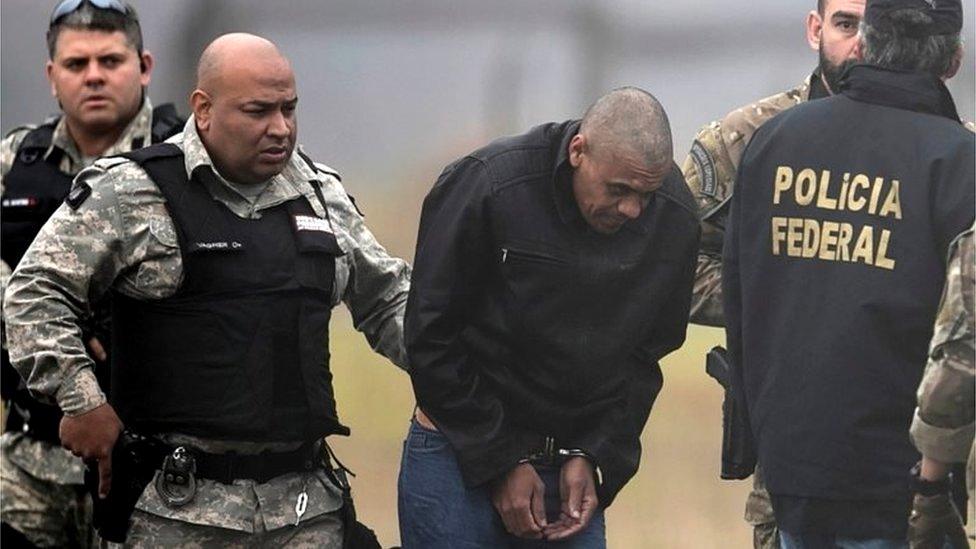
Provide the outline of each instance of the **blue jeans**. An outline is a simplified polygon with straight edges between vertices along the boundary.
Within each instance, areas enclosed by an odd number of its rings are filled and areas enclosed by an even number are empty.
[[[780,549],[908,549],[909,545],[906,540],[893,539],[866,539],[862,540],[847,538],[842,538],[831,535],[817,534],[795,534],[780,530]]]
[[[454,451],[441,433],[427,429],[412,421],[405,441],[398,484],[398,507],[402,549],[428,549],[501,548],[526,549],[539,547],[565,549],[606,549],[604,511],[599,508],[585,529],[569,539],[556,542],[520,539],[507,533],[499,516],[492,504],[489,487],[468,488],[464,485]],[[558,518],[561,504],[559,493],[559,470],[555,467],[537,467],[537,471],[546,486],[545,499],[547,518],[552,521]]]

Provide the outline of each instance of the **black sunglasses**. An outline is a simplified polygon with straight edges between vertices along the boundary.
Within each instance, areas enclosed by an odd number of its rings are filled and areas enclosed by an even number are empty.
[[[50,23],[51,26],[55,25],[61,18],[77,10],[83,3],[87,2],[99,9],[112,10],[124,15],[128,15],[128,10],[125,4],[119,0],[62,0],[55,8],[51,14]]]

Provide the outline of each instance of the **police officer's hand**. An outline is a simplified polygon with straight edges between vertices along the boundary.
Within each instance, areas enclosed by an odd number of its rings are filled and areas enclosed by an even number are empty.
[[[559,520],[549,525],[544,532],[547,540],[561,540],[569,537],[583,530],[592,518],[598,506],[594,469],[590,461],[584,457],[573,457],[566,461],[561,468],[560,479],[561,512]]]
[[[542,537],[543,529],[547,525],[545,516],[544,497],[545,488],[544,484],[532,465],[526,463],[518,465],[492,486],[492,503],[500,515],[506,529],[509,533],[522,538],[538,539]]]
[[[87,345],[90,355],[96,362],[103,363],[107,361],[107,353],[103,345],[97,337],[91,337],[89,340]]]
[[[951,543],[951,547],[958,549],[968,549],[969,547],[961,518],[947,493],[934,496],[926,496],[915,494],[909,522],[908,540],[912,549],[942,549],[947,540]]]
[[[124,426],[112,407],[105,403],[85,413],[74,416],[65,415],[60,422],[59,434],[63,446],[77,456],[87,461],[97,461],[99,474],[99,497],[103,498],[107,496],[111,486],[112,476],[112,465],[111,460],[113,448]]]

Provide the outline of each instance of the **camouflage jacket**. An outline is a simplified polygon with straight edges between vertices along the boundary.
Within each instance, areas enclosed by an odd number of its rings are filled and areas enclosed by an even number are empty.
[[[827,92],[816,71],[802,83],[794,88],[732,111],[720,120],[712,122],[700,130],[683,165],[685,178],[697,200],[702,220],[702,235],[696,271],[690,318],[693,323],[715,326],[724,326],[722,308],[721,283],[721,260],[725,221],[725,206],[732,194],[739,163],[746,146],[757,129],[765,122],[785,110],[810,99],[825,96]]]
[[[45,158],[49,157],[56,148],[63,152],[59,167],[62,172],[69,175],[75,175],[93,162],[96,158],[87,158],[82,155],[68,131],[66,120],[62,115],[56,125],[52,137],[52,144],[45,153]],[[141,108],[115,143],[106,150],[103,156],[110,156],[131,151],[133,140],[148,144],[151,139],[153,105],[147,96]],[[0,143],[0,196],[3,192],[3,179],[13,166],[19,148],[24,139],[37,125],[24,125],[16,128],[8,133]],[[0,297],[2,297],[11,269],[4,263],[0,268]]]
[[[0,445],[12,463],[36,478],[63,484],[81,484],[83,479],[83,463],[66,450],[46,442],[27,437],[21,433],[5,433],[0,441]],[[65,119],[61,117],[54,129],[51,145],[44,155],[46,159],[56,148],[64,152],[60,164],[60,169],[64,174],[74,175],[92,163],[96,159],[83,157],[68,131]],[[105,151],[105,157],[130,151],[133,141],[150,142],[153,105],[147,96],[137,114],[129,124],[116,142]],[[22,141],[36,126],[31,125],[14,128],[0,143],[0,194],[2,194],[2,179],[11,169]],[[0,304],[11,272],[10,266],[0,260]]]
[[[182,263],[175,230],[158,187],[137,164],[119,157],[101,159],[78,175],[74,184],[86,183],[93,191],[77,209],[62,205],[41,232],[13,274],[7,290],[6,314],[11,361],[28,383],[28,388],[40,397],[55,401],[67,415],[84,413],[106,401],[97,383],[74,320],[110,288],[134,299],[149,300],[167,298],[176,292],[182,280]],[[220,177],[207,186],[212,196],[241,218],[257,218],[265,210],[305,194],[320,217],[326,215],[314,195],[311,179],[323,180],[326,201],[343,256],[337,260],[333,302],[346,301],[358,329],[364,332],[374,348],[400,366],[406,365],[402,339],[402,315],[407,295],[409,268],[404,261],[390,256],[375,240],[331,169],[320,165],[320,171],[314,171],[296,155],[253,204]],[[187,174],[200,166],[213,166],[190,118],[183,133],[168,140],[184,150]]]
[[[45,154],[45,158],[49,157],[56,148],[64,153],[61,160],[60,169],[64,174],[75,175],[96,159],[84,157],[69,133],[65,119],[62,115],[56,125],[52,137],[52,142]],[[130,151],[134,140],[150,144],[153,106],[148,96],[139,111],[122,133],[117,141],[101,155],[106,157]],[[5,176],[13,165],[19,146],[28,133],[38,126],[32,125],[17,127],[6,135],[0,144],[0,177]]]
[[[950,248],[946,281],[929,351],[929,358],[918,392],[918,405],[911,427],[911,437],[922,454],[942,462],[953,463],[966,461],[973,446],[976,410],[976,330],[974,326],[974,285],[976,281],[976,252],[972,228],[959,236]]]
[[[110,289],[136,299],[151,300],[172,296],[182,280],[182,262],[175,229],[159,189],[138,165],[121,157],[103,158],[77,176],[75,184],[87,183],[92,193],[75,209],[65,204],[53,215],[10,278],[6,310],[11,360],[37,397],[55,401],[69,416],[84,413],[105,402],[79,334],[78,317],[93,302]],[[403,260],[391,257],[372,235],[339,182],[335,172],[322,164],[312,169],[296,154],[281,173],[273,178],[252,204],[221,177],[209,182],[207,189],[213,197],[241,218],[258,218],[264,210],[304,195],[320,217],[325,215],[309,181],[322,180],[327,212],[343,254],[336,262],[333,303],[344,301],[351,311],[356,328],[365,333],[372,347],[402,367],[407,366],[402,335],[402,319],[408,291],[409,267]],[[338,508],[342,499],[333,486],[317,474],[280,476],[262,485],[238,480],[232,486],[201,480],[194,503],[175,509],[165,506],[150,484],[137,506],[143,511],[178,520],[251,532],[261,522],[268,526],[293,523],[296,498],[304,486],[310,497],[303,521]],[[213,166],[190,118],[182,133],[168,140],[184,150],[187,174],[200,166]],[[168,440],[186,442],[211,453],[231,450],[246,453],[278,448],[246,442],[219,443],[172,434]]]

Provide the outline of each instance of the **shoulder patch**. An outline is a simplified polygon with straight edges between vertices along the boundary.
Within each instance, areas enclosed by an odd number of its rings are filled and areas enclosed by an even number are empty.
[[[73,210],[77,210],[91,194],[92,190],[86,181],[78,180],[74,185],[71,190],[65,201]]]
[[[701,183],[700,193],[706,195],[713,197],[717,197],[717,177],[715,167],[711,157],[703,145],[697,139],[693,142],[690,153],[698,171]]]

